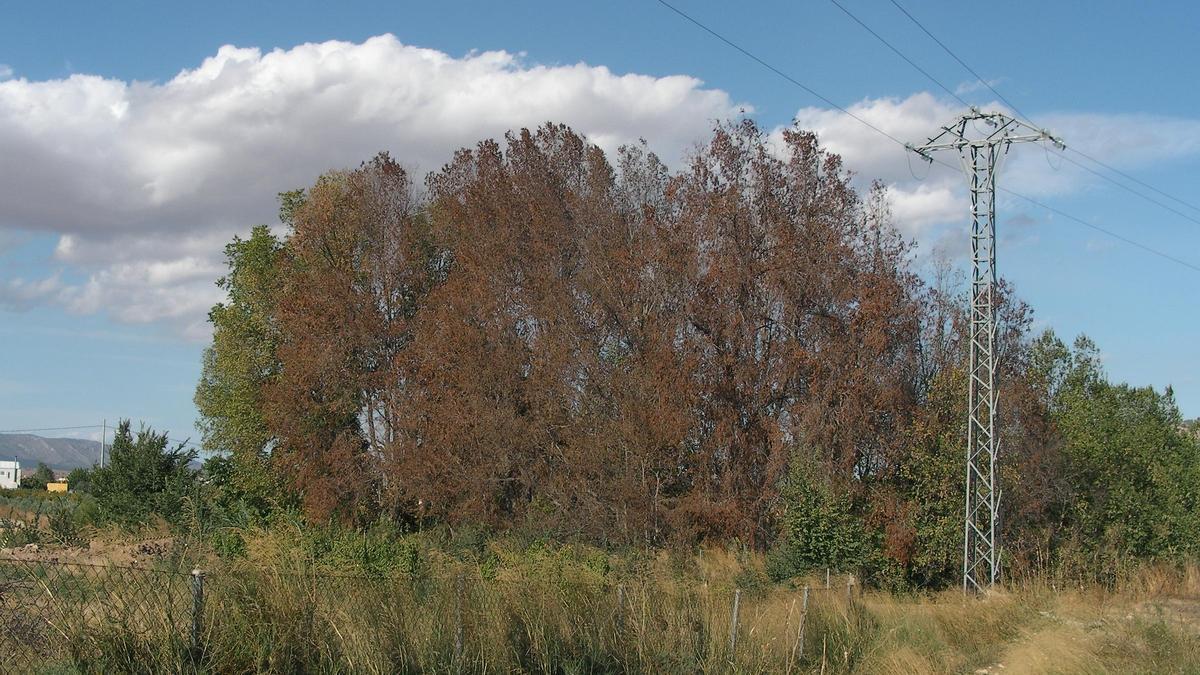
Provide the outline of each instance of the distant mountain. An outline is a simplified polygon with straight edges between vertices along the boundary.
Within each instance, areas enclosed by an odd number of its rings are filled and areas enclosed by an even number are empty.
[[[10,460],[15,459],[21,463],[23,471],[31,473],[40,461],[57,471],[69,471],[75,468],[86,468],[98,463],[100,456],[100,443],[95,441],[71,438],[48,438],[27,434],[0,434],[0,460]]]

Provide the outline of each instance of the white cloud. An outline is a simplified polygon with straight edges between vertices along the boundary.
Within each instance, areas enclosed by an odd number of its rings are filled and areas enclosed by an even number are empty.
[[[965,252],[961,227],[970,217],[965,178],[953,153],[942,152],[938,159],[949,166],[927,164],[895,142],[840,111],[813,107],[799,109],[794,120],[800,127],[813,130],[827,149],[840,154],[860,185],[878,179],[887,184],[895,221],[903,233],[923,244],[926,251],[937,248],[950,252]],[[1066,140],[1067,144],[1120,169],[1133,170],[1151,163],[1200,155],[1200,120],[1134,114],[1053,113],[1038,116],[1036,121]],[[1054,149],[1024,144],[1014,146],[1003,163],[999,180],[1003,187],[1036,198],[1062,195],[1103,184],[1100,179],[1065,160]],[[905,98],[865,99],[846,108],[849,112],[903,143],[922,144],[944,125],[966,110],[923,91]],[[1029,205],[1001,194],[999,200],[1001,234],[1008,242],[1036,238],[1036,222],[1027,211]],[[1001,105],[994,103],[979,106],[984,109],[1008,111]]]
[[[30,281],[19,277],[6,280],[0,284],[0,309],[11,311],[23,311],[40,304],[58,299],[65,290],[58,274],[36,281]]]
[[[930,227],[966,217],[969,212],[967,206],[951,186],[944,184],[934,185],[923,183],[909,186],[893,183],[888,186],[888,194],[895,221],[902,226],[908,235],[919,239]]]
[[[163,322],[189,337],[205,337],[205,312],[218,295],[212,281],[220,274],[222,244],[254,224],[275,222],[277,192],[309,185],[325,169],[354,166],[381,150],[420,170],[436,169],[459,147],[517,128],[554,120],[568,123],[607,150],[643,136],[670,162],[708,134],[713,120],[731,117],[747,106],[689,76],[618,75],[599,65],[534,65],[507,51],[477,52],[460,57],[407,45],[386,34],[358,43],[332,41],[267,52],[229,46],[166,82],[132,82],[83,74],[43,82],[12,78],[11,69],[0,68],[0,249],[35,236],[57,238],[52,264],[40,281],[0,277],[0,306],[11,311],[49,302],[80,313],[104,312],[125,323]],[[894,143],[838,111],[805,107],[795,115],[799,126],[816,131],[827,148],[842,155],[862,184],[877,179],[887,183],[898,225],[928,249],[939,245],[957,251],[967,210],[963,177],[956,169],[926,165]],[[1116,166],[1131,170],[1151,162],[1200,154],[1200,119],[1061,113],[1038,118],[1073,145]],[[848,109],[901,141],[919,143],[962,110],[926,92],[903,98],[864,99]],[[1096,179],[1036,148],[1017,148],[1002,178],[1006,186],[1040,198],[1080,190]],[[1035,224],[1012,228],[1016,236],[1034,236]]]
[[[1004,82],[1006,78],[1001,77],[992,79],[982,80],[973,80],[961,83],[955,87],[955,94],[961,96],[993,88]]]
[[[188,333],[203,337],[205,311],[214,299],[222,243],[255,223],[275,221],[277,192],[309,185],[323,170],[356,165],[382,149],[419,170],[436,169],[459,147],[517,128],[554,120],[568,123],[607,150],[645,136],[667,160],[677,157],[709,131],[712,120],[733,116],[739,108],[725,93],[688,76],[617,75],[602,66],[525,64],[519,56],[501,51],[471,53],[460,58],[403,44],[388,34],[358,43],[332,41],[267,52],[229,46],[164,83],[130,82],[82,74],[49,81],[0,80],[0,153],[9,169],[0,181],[0,228],[58,236],[55,260],[87,275],[87,282],[44,291],[38,298],[59,303],[76,312],[108,312],[123,322],[166,321]],[[36,295],[34,282],[10,281],[1,291],[5,308],[28,306]]]
[[[13,71],[11,67],[6,64],[0,63],[0,80],[5,80],[11,78],[13,75]]]

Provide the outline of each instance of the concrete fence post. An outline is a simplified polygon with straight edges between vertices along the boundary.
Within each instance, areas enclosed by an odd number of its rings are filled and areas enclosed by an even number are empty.
[[[736,648],[740,599],[740,589],[735,589],[732,611],[729,642],[731,655],[735,652]]]
[[[463,575],[459,574],[456,579],[455,622],[455,634],[454,657],[457,671],[461,673],[462,667],[462,660],[464,644],[463,607],[464,583]]]
[[[625,600],[625,591],[624,584],[620,583],[617,587],[617,596],[616,600],[617,604],[616,618],[615,619],[618,630],[622,629],[624,624]]]
[[[203,624],[204,598],[204,573],[197,567],[191,571],[191,584],[192,598],[190,644],[193,654],[197,654],[199,649]]]
[[[803,588],[802,603],[802,609],[800,618],[800,622],[798,630],[798,637],[797,641],[799,654],[800,658],[803,658],[804,648],[804,641],[806,626],[806,620],[809,602],[809,588],[807,585]]]

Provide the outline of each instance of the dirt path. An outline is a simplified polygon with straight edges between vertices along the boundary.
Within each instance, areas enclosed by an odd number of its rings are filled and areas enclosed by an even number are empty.
[[[1171,640],[1170,634],[1178,631],[1184,640],[1195,640],[1200,634],[1200,598],[1180,597],[1165,597],[1123,606],[1118,605],[1099,610],[1062,600],[1054,611],[1040,611],[1040,619],[1029,626],[1007,646],[1002,655],[993,665],[975,671],[978,675],[1005,673],[1090,674],[1099,673],[1147,673],[1168,672],[1155,657],[1160,644]],[[1188,672],[1200,672],[1200,663],[1196,663]]]

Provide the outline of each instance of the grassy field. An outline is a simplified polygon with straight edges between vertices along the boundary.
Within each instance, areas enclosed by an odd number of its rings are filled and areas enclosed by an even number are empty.
[[[959,673],[963,672],[1122,673],[1196,672],[1200,667],[1200,640],[1196,635],[1194,588],[1188,580],[1161,574],[1142,588],[1130,587],[1116,594],[1094,590],[1034,588],[967,599],[958,592],[905,596],[867,591],[861,595],[838,588],[810,590],[807,612],[803,605],[803,591],[781,586],[740,593],[736,642],[731,641],[734,590],[728,583],[697,584],[662,578],[618,585],[527,579],[489,582],[477,579],[412,583],[368,582],[274,573],[265,576],[239,575],[230,587],[238,602],[220,606],[221,620],[210,622],[207,657],[218,670],[294,672],[300,670],[378,672],[692,672]]]
[[[192,646],[188,566],[198,559],[184,544],[99,542],[77,551],[46,545],[34,553],[10,550],[7,555],[25,559],[8,577],[17,580],[0,609],[14,617],[13,590],[23,589],[55,612],[58,631],[41,631],[42,651],[30,664],[43,672],[463,672],[614,673],[618,672],[1007,673],[1139,673],[1200,672],[1200,569],[1146,568],[1113,589],[1035,581],[980,597],[965,597],[959,590],[901,595],[856,587],[835,571],[826,590],[824,575],[774,585],[765,578],[761,556],[736,549],[613,554],[582,546],[428,533],[389,539],[350,534],[312,533],[278,528],[242,537],[241,555],[219,558],[206,550],[203,615],[196,645]],[[121,569],[96,568],[104,555],[121,564]],[[37,583],[20,583],[19,573],[36,571]]]

